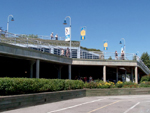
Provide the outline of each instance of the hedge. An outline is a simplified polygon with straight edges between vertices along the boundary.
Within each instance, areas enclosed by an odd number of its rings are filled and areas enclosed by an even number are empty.
[[[55,79],[44,79],[28,78],[0,78],[0,95],[9,95],[18,94],[35,93],[39,92],[54,91],[66,90],[75,89],[82,89],[84,85],[84,83],[82,81],[78,80],[71,80]]]
[[[146,75],[141,78],[141,82],[146,81],[150,81],[150,75]]]

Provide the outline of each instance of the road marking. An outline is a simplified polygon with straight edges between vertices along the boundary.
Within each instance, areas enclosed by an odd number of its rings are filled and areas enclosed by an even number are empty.
[[[94,101],[87,102],[80,104],[79,104],[72,106],[60,109],[48,112],[46,113],[52,113],[65,110],[69,109],[83,105],[96,102],[99,101],[106,99],[105,97],[104,99],[92,100]]]
[[[129,109],[124,112],[125,113],[126,113],[131,110],[139,104],[141,103],[139,102],[137,103],[133,106],[129,108]]]
[[[120,99],[119,101],[116,101],[112,103],[101,107],[93,110],[87,113],[92,113],[93,112],[101,109],[114,104],[119,102],[120,101],[121,101]]]

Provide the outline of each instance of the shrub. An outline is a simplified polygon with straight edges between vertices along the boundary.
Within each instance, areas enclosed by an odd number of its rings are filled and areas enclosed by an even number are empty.
[[[90,88],[89,85],[89,83],[85,82],[84,84],[84,88]]]
[[[140,86],[141,87],[150,87],[150,82],[146,81],[145,81],[141,83]]]
[[[93,88],[97,88],[97,83],[92,81],[88,83],[88,88],[91,88],[89,89]]]
[[[137,84],[130,81],[131,82],[124,82],[123,84],[123,88],[137,88],[139,86]]]
[[[106,82],[100,81],[102,82],[97,83],[97,88],[114,88],[115,86],[116,85],[112,82]]]
[[[78,89],[83,88],[84,84],[84,82],[80,80],[65,80],[65,85],[64,89],[67,90],[74,89]]]
[[[141,82],[146,81],[150,81],[150,75],[146,75],[141,78]]]
[[[0,78],[0,95],[5,95],[16,94],[33,93],[37,92],[52,91],[58,91],[66,89],[66,90],[71,89],[79,89],[83,88],[84,84],[82,81],[76,80],[70,80],[54,79],[41,79],[31,78],[33,79],[29,78]]]
[[[128,82],[124,82],[123,85],[133,85],[136,84],[130,81]]]
[[[117,88],[121,88],[123,86],[123,82],[119,81],[116,83],[116,86]]]

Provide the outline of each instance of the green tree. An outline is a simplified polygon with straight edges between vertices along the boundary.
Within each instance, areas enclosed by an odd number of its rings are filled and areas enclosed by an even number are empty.
[[[108,60],[112,60],[112,59],[111,55],[108,59]]]
[[[150,68],[150,57],[148,53],[146,52],[147,53],[144,52],[141,57],[141,59],[148,68]]]

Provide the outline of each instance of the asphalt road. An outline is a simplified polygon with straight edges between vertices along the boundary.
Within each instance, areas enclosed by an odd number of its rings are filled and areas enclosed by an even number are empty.
[[[90,97],[86,97],[82,98],[74,99],[63,101],[51,103],[40,105],[29,107],[22,108],[8,111],[2,112],[0,113],[150,113],[150,95],[132,95],[128,96],[108,96]]]

